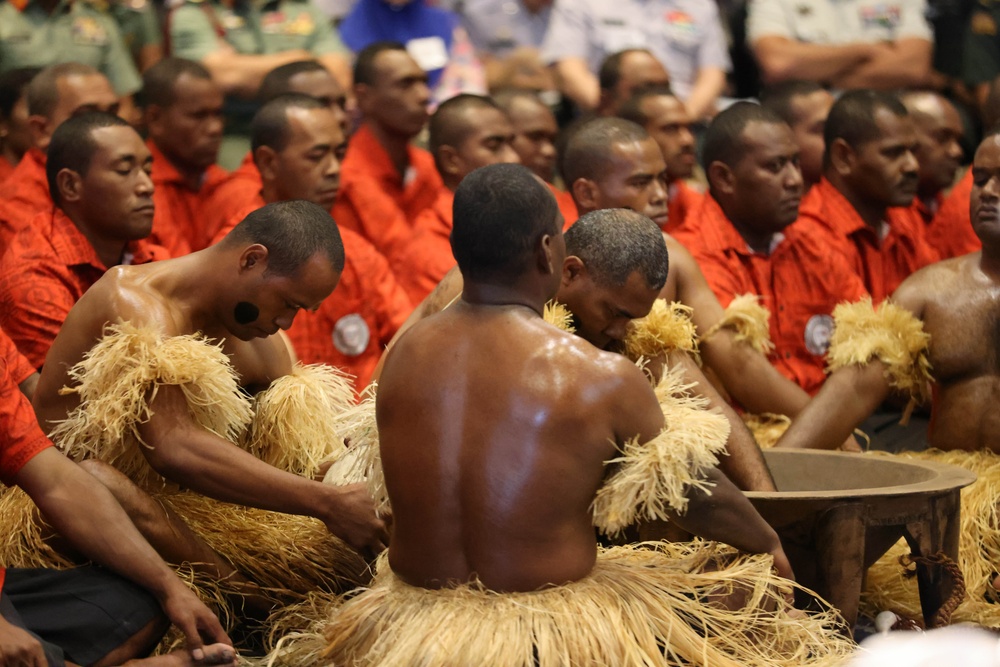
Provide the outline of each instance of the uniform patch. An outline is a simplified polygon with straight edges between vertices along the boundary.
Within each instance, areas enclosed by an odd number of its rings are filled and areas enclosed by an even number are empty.
[[[971,18],[971,30],[973,34],[993,36],[997,35],[997,24],[991,13],[984,11],[977,11]]]
[[[357,356],[361,354],[367,349],[370,339],[370,331],[366,322],[359,314],[353,313],[340,318],[335,324],[332,335],[332,342],[338,351],[347,356]]]
[[[893,4],[880,3],[873,5],[859,8],[860,19],[863,27],[867,29],[892,29],[896,28],[901,24],[902,18],[902,10],[899,4]]]
[[[828,314],[818,314],[812,316],[808,321],[805,328],[804,337],[804,342],[807,349],[811,354],[818,355],[822,355],[826,353],[829,347],[830,340],[834,326],[834,320],[832,316]]]
[[[78,44],[99,45],[107,44],[108,38],[107,33],[103,26],[95,17],[89,16],[79,16],[73,19],[71,30],[74,42]]]
[[[244,18],[230,11],[226,11],[221,16],[219,20],[223,28],[227,30],[235,30],[244,28],[246,26],[246,22]]]

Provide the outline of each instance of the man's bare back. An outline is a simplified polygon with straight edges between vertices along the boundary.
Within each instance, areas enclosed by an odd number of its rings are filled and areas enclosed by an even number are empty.
[[[378,418],[383,466],[394,509],[394,531],[389,556],[393,571],[412,585],[434,588],[477,579],[494,591],[523,591],[580,579],[592,569],[597,551],[590,505],[604,477],[604,464],[629,437],[652,438],[663,425],[655,397],[642,373],[624,357],[600,351],[578,337],[557,330],[525,306],[473,305],[461,300],[452,307],[415,325],[398,343],[387,358],[378,393]]]

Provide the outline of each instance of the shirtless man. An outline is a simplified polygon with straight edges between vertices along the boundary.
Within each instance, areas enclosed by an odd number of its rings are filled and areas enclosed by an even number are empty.
[[[360,624],[349,605],[336,611],[325,633],[331,644],[325,656],[337,663],[374,664],[394,648],[388,634],[407,636],[413,660],[425,664],[484,664],[451,644],[442,652],[439,625],[423,624],[405,613],[407,599],[416,596],[431,615],[437,602],[452,610],[450,587],[469,599],[470,623],[494,600],[502,617],[519,617],[518,606],[544,624],[562,617],[560,629],[575,638],[572,613],[589,593],[576,589],[576,582],[591,579],[607,560],[595,543],[593,501],[605,478],[605,462],[632,436],[646,443],[664,428],[663,414],[644,374],[623,357],[600,351],[578,337],[558,330],[541,320],[543,307],[559,290],[565,253],[556,201],[541,182],[521,165],[492,165],[471,173],[456,191],[453,249],[466,285],[459,303],[415,325],[388,354],[376,405],[386,486],[395,511],[389,562],[396,584],[357,596]],[[709,503],[701,492],[687,491],[690,504],[682,520],[751,552],[773,553],[779,572],[789,571],[773,531],[726,478],[710,467],[707,474],[716,483]],[[641,664],[653,664],[667,654],[692,654],[675,640],[684,631],[640,647],[626,620],[607,629],[610,615],[587,619],[579,633],[607,638],[601,654],[644,658]],[[540,664],[590,664],[596,649],[584,636],[579,642],[565,641],[565,654],[538,638],[538,629],[528,624],[530,636],[500,633],[492,646],[510,642],[522,650],[516,654],[494,649],[514,664]],[[482,637],[472,636],[458,615],[454,624],[455,640],[484,656]],[[551,586],[563,605],[552,615],[545,599]],[[659,611],[669,617],[671,602],[650,589],[648,595],[664,602]],[[378,629],[370,633],[350,630],[368,622]],[[634,571],[626,564],[618,579],[630,581]],[[521,605],[519,591],[539,592]],[[644,604],[626,592],[622,604]],[[705,629],[706,646],[720,628]],[[440,596],[408,588],[441,590]],[[640,625],[656,625],[643,614]]]
[[[116,267],[95,284],[72,309],[53,345],[33,401],[42,428],[49,430],[79,404],[78,394],[60,394],[61,387],[74,384],[67,373],[101,337],[107,325],[122,321],[171,337],[202,332],[207,338],[222,342],[244,389],[253,394],[292,371],[293,358],[284,336],[277,333],[290,327],[299,310],[315,310],[335,288],[345,261],[340,238],[329,214],[314,204],[297,201],[272,204],[252,214],[220,243],[193,254],[147,266]],[[151,467],[160,475],[195,492],[226,502],[321,519],[330,531],[355,549],[381,550],[386,540],[385,525],[375,516],[372,502],[361,486],[336,487],[322,484],[272,467],[194,422],[181,387],[163,384],[149,400],[150,418],[135,426],[147,446],[140,449]],[[144,533],[158,550],[177,554],[177,560],[218,562],[198,540],[182,544],[174,533],[158,537]]]
[[[1000,368],[997,361],[996,322],[1000,312],[995,305],[1000,294],[1000,134],[994,128],[979,145],[974,158],[970,210],[973,228],[983,244],[983,250],[934,264],[914,273],[899,286],[890,299],[920,318],[930,338],[929,356],[936,386],[929,436],[930,446],[941,449],[990,450],[1000,454],[1000,415],[996,412],[995,397],[1000,387]],[[833,448],[881,403],[891,392],[882,361],[874,360],[863,366],[851,366],[833,372],[813,401],[805,408],[779,442],[779,446],[793,448]]]

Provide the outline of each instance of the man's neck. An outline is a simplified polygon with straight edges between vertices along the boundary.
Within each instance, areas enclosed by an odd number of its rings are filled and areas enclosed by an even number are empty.
[[[109,269],[121,263],[128,243],[119,239],[112,239],[101,236],[93,231],[93,226],[89,225],[77,211],[71,207],[61,209],[87,240],[104,266]]]
[[[877,232],[885,219],[887,206],[879,202],[873,202],[862,197],[835,175],[829,178],[831,183],[847,200],[870,229]]]
[[[220,284],[218,277],[218,266],[226,266],[225,249],[216,245],[194,253],[170,260],[170,270],[162,272],[162,280],[158,286],[159,291],[173,304],[177,305],[183,316],[190,325],[190,332],[200,331],[210,338],[225,338],[228,334],[218,322],[216,303],[217,295],[211,286]]]
[[[776,234],[772,232],[761,232],[754,230],[748,225],[740,223],[733,217],[727,214],[727,218],[746,243],[749,248],[756,254],[767,256],[771,254]]]
[[[520,306],[534,311],[538,316],[542,316],[546,300],[543,296],[532,293],[537,291],[534,286],[510,285],[503,285],[466,281],[463,286],[462,300],[469,304],[479,306]]]
[[[408,153],[409,142],[412,138],[389,131],[377,123],[369,121],[368,126],[379,143],[387,153],[401,178],[405,176],[406,171],[410,165]]]
[[[157,145],[163,155],[177,171],[180,175],[184,183],[185,187],[195,192],[199,191],[203,183],[206,170],[198,166],[194,166],[188,165],[178,160],[164,151],[158,142]]]
[[[1000,285],[1000,247],[992,248],[986,243],[983,243],[979,265],[982,272],[993,280],[998,285]]]

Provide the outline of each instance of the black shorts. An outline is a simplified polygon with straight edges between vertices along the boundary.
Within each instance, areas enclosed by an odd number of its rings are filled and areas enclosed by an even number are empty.
[[[152,621],[162,616],[161,608],[154,597],[134,584],[97,566],[86,566],[68,570],[36,569],[7,569],[0,597],[0,615],[11,624],[24,629],[41,641],[50,665],[60,667],[67,660],[80,665],[93,664],[121,645]]]

